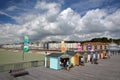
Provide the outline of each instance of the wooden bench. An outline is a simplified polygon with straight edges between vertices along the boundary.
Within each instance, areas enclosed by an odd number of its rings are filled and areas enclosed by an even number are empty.
[[[23,68],[18,68],[20,69],[16,69],[10,70],[9,74],[10,72],[11,76],[16,77],[27,75],[29,74],[28,71],[27,71]]]

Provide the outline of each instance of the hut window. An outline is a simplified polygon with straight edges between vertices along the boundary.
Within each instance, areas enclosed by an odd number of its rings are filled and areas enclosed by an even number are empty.
[[[85,50],[88,50],[88,46],[86,45],[85,44],[86,48]]]
[[[95,51],[97,49],[97,45],[95,45],[94,47]]]
[[[102,45],[100,45],[100,49],[102,50]]]
[[[107,46],[105,44],[105,49],[107,49]]]

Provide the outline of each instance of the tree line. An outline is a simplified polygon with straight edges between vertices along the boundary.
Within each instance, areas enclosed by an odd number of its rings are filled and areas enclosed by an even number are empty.
[[[98,42],[109,43],[107,42],[111,43],[114,42],[112,43],[120,44],[120,39],[115,39],[104,37],[100,38],[94,38],[90,40],[80,41],[73,41],[75,40],[69,41],[63,41],[66,43],[76,43],[81,42],[79,43],[92,42]],[[59,41],[48,41],[48,43],[59,43]]]

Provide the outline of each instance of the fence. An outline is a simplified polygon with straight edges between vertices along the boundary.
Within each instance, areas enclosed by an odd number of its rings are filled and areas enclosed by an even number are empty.
[[[36,61],[22,62],[9,64],[0,65],[0,72],[3,72],[11,70],[11,69],[24,68],[37,67],[45,65],[44,64],[44,60],[40,60],[42,61]]]

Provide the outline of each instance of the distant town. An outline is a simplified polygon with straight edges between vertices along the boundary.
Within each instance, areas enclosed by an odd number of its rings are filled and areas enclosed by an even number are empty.
[[[113,39],[111,38],[109,39],[105,37],[101,38],[94,38],[90,40],[85,41],[64,41],[65,43],[66,50],[70,51],[77,50],[78,47],[77,44],[79,42],[81,43],[82,51],[87,51],[87,44],[90,44],[92,49],[98,51],[102,51],[108,49],[108,45],[113,43],[116,44],[116,47],[120,47],[120,39]],[[38,42],[29,42],[29,49],[33,49],[44,50],[60,50],[61,48],[61,42],[59,41],[52,41],[40,42],[36,41]],[[8,49],[6,48],[11,49],[22,49],[23,45],[23,42],[19,42],[21,43],[6,44],[2,44],[0,47],[3,48],[5,48]]]

